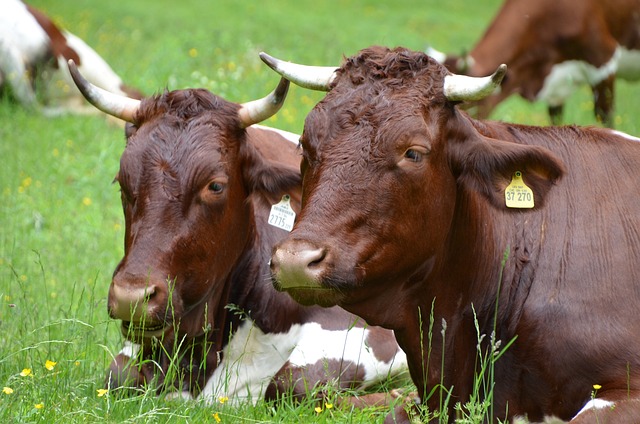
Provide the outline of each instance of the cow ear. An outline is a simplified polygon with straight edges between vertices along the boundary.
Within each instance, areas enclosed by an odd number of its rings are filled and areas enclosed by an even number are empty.
[[[500,209],[506,209],[505,191],[512,181],[515,174],[519,171],[524,184],[533,191],[534,208],[543,207],[548,193],[552,187],[565,172],[563,162],[547,149],[539,146],[531,146],[495,139],[486,138],[476,133],[473,137],[452,144],[450,152],[452,165],[457,176],[458,183],[470,190],[478,192],[488,199],[492,205]]]
[[[288,194],[294,198],[299,198],[301,189],[301,177],[299,167],[295,167],[289,164],[270,159],[264,158],[255,148],[247,148],[245,155],[245,163],[243,167],[243,175],[246,186],[248,192],[260,192],[266,196],[273,203],[278,203],[284,194]]]

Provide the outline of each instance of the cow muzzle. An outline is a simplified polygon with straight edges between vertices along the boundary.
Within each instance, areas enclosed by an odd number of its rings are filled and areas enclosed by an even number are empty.
[[[322,285],[331,261],[328,248],[318,247],[303,241],[291,240],[283,243],[276,247],[271,258],[270,266],[274,287],[280,291],[286,291],[298,302],[306,305],[317,304],[324,306],[334,306],[337,302],[337,291]]]
[[[167,307],[167,297],[162,285],[151,283],[144,285],[125,284],[115,277],[109,290],[108,309],[109,314],[112,318],[122,320],[121,330],[124,336],[131,340],[137,341],[160,336],[171,326],[166,323],[164,318]]]

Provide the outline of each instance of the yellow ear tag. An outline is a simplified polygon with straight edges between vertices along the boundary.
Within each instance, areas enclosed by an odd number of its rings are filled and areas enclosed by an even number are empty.
[[[533,191],[526,185],[522,179],[522,174],[520,171],[516,171],[513,176],[511,182],[505,190],[505,198],[506,206],[510,208],[534,208],[534,202]]]

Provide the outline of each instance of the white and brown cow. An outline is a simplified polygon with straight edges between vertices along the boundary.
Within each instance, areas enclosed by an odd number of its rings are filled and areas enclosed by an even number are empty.
[[[640,0],[506,0],[482,37],[465,57],[448,56],[431,49],[426,51],[455,73],[477,76],[487,75],[503,63],[509,68],[500,90],[477,103],[478,117],[485,118],[499,102],[516,93],[530,101],[542,101],[548,104],[550,117],[553,124],[561,123],[563,104],[579,87],[587,85],[592,88],[594,97],[594,110],[597,118],[607,125],[612,126],[614,95],[614,81],[616,77],[632,81],[640,79]]]
[[[273,223],[285,228],[300,204],[300,184],[298,136],[255,125],[279,110],[289,86],[285,79],[269,97],[242,105],[231,103],[203,89],[171,91],[139,101],[112,95],[87,84],[72,66],[73,77],[87,98],[100,109],[129,122],[126,129],[127,141],[116,179],[121,188],[125,222],[125,254],[114,273],[109,292],[108,310],[111,317],[122,321],[122,332],[129,341],[110,367],[109,387],[141,386],[146,384],[214,402],[221,395],[233,401],[274,399],[284,394],[305,397],[318,386],[330,383],[340,388],[363,388],[406,369],[406,358],[390,330],[365,325],[364,321],[340,308],[303,307],[271,286],[268,262],[274,245],[288,234]],[[364,403],[389,400],[375,394],[363,399]],[[271,213],[277,203],[285,212]]]
[[[272,67],[301,85],[319,87],[329,92],[306,117],[302,140],[303,205],[297,223],[285,241],[277,244],[270,264],[277,286],[305,304],[339,305],[374,324],[394,329],[398,342],[407,354],[411,375],[430,413],[448,414],[429,422],[453,422],[473,399],[491,404],[481,422],[510,421],[523,416],[536,423],[553,416],[576,423],[637,423],[640,416],[640,212],[640,140],[609,129],[577,126],[537,127],[471,119],[457,104],[491,94],[507,71],[503,64],[492,76],[479,78],[452,74],[425,53],[374,46],[346,59],[340,68],[310,69],[262,55]],[[492,357],[501,347],[513,342],[492,365],[492,375],[482,374],[483,357]]]
[[[80,113],[96,113],[95,109],[86,103],[68,73],[67,60],[72,59],[90,82],[106,90],[140,99],[141,95],[138,91],[123,84],[122,80],[105,61],[105,60],[81,39],[69,32],[60,28],[42,12],[18,0],[0,0],[0,93],[10,91],[13,96],[22,106],[40,110],[49,116],[67,112]]]

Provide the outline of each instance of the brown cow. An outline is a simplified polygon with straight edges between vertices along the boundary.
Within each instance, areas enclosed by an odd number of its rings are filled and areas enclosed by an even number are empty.
[[[22,106],[37,109],[49,116],[67,112],[80,113],[95,113],[96,109],[87,104],[75,86],[67,70],[67,60],[73,59],[90,82],[112,92],[137,98],[143,97],[137,90],[125,85],[122,80],[105,61],[102,57],[77,36],[59,27],[44,13],[18,0],[3,0],[0,16],[0,94],[8,90]],[[37,97],[36,88],[37,84],[41,95]]]
[[[459,401],[463,410],[473,394],[491,400],[490,416],[508,420],[522,415],[535,422],[550,416],[571,420],[585,406],[574,422],[601,422],[617,410],[640,412],[640,325],[637,318],[640,301],[640,140],[611,130],[570,126],[544,128],[475,120],[456,106],[465,99],[477,99],[497,87],[506,70],[503,65],[492,77],[478,78],[455,75],[427,55],[400,48],[371,47],[346,60],[341,68],[330,68],[306,78],[300,65],[278,61],[263,54],[265,61],[293,81],[330,91],[308,115],[301,140],[303,151],[303,203],[299,218],[288,238],[275,247],[271,265],[276,286],[304,304],[339,305],[373,324],[393,329],[408,358],[412,379],[432,413],[450,393],[447,411],[450,422],[454,419],[453,405]],[[485,357],[495,351],[503,354],[493,365],[494,380],[484,374],[481,387],[493,384],[490,393],[474,390],[474,375],[480,371],[479,352]]]
[[[271,286],[268,263],[273,245],[287,234],[272,207],[287,195],[287,202],[297,211],[300,198],[300,155],[296,145],[299,136],[263,127],[249,126],[271,116],[280,108],[289,85],[284,78],[271,96],[242,105],[234,104],[201,89],[172,91],[140,101],[114,96],[87,85],[72,66],[73,75],[85,96],[101,110],[128,121],[127,140],[116,179],[121,188],[125,222],[125,255],[115,271],[109,291],[108,308],[111,318],[122,320],[122,332],[129,341],[110,367],[109,387],[141,386],[154,380],[161,389],[176,389],[179,395],[215,402],[220,397],[228,397],[231,402],[276,398],[282,394],[306,396],[317,386],[332,382],[343,388],[363,388],[406,369],[406,358],[390,330],[366,326],[364,322],[340,308],[303,307]],[[362,402],[388,400],[375,395],[365,396]]]
[[[480,40],[466,57],[462,58],[437,54],[435,50],[428,49],[427,53],[442,62],[453,72],[476,76],[488,75],[504,62],[509,68],[500,90],[478,103],[478,117],[485,119],[497,104],[512,94],[518,94],[530,101],[540,100],[548,104],[550,117],[553,124],[561,123],[563,105],[568,97],[580,86],[589,85],[593,91],[596,117],[608,126],[612,126],[612,119],[615,77],[631,80],[640,79],[640,0],[536,0],[506,0],[494,19]]]

